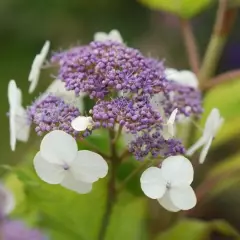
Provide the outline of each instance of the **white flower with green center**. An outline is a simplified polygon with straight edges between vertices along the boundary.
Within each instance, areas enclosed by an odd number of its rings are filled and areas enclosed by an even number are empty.
[[[12,212],[12,211],[15,207],[15,201],[12,193],[5,187],[1,184],[0,185],[0,214],[1,216],[5,216]]]
[[[17,86],[15,81],[11,79],[8,85],[8,91],[9,111],[10,131],[10,144],[12,151],[15,151],[16,145],[16,141],[18,140],[24,142],[28,141],[30,129],[30,125],[27,120],[27,116],[26,111],[22,106],[22,95],[21,91]]]
[[[85,150],[78,151],[77,144],[74,138],[70,135],[60,130],[56,130],[47,134],[43,139],[40,146],[40,151],[36,155],[34,159],[34,167],[38,176],[44,181],[50,184],[60,184],[64,187],[77,192],[84,194],[90,192],[92,188],[92,184],[100,178],[106,177],[108,170],[108,166],[105,160],[98,154],[91,151]]]
[[[28,80],[30,83],[29,89],[29,93],[33,93],[37,86],[39,80],[40,74],[41,69],[43,65],[49,51],[50,45],[50,41],[46,41],[40,53],[36,55],[36,56],[32,64],[30,73],[29,74]]]
[[[188,70],[183,70],[179,71],[175,69],[171,68],[166,68],[165,72],[167,80],[174,81],[182,85],[192,87],[196,89],[197,87],[198,89],[198,80],[195,74],[192,72]]]
[[[202,137],[192,146],[189,148],[186,154],[186,155],[190,156],[196,152],[199,148],[203,147],[201,152],[200,155],[199,162],[202,164],[204,162],[212,142],[223,123],[224,121],[224,119],[222,118],[218,109],[214,108],[210,113],[206,121]]]
[[[196,204],[197,200],[194,191],[190,185],[193,180],[194,171],[191,162],[186,158],[182,156],[172,156],[165,159],[162,163],[161,168],[155,167],[151,167],[145,170],[142,175],[140,181],[142,190],[148,197],[153,199],[157,199],[160,204],[166,209],[170,211],[176,212],[180,210],[187,210],[193,208]]]
[[[99,41],[103,42],[109,40],[121,43],[123,43],[123,40],[119,31],[114,29],[110,31],[109,34],[104,32],[98,32],[94,34],[94,41]]]

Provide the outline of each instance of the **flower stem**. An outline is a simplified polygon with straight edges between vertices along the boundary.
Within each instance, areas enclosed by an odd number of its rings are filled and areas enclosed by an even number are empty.
[[[118,140],[121,135],[122,130],[123,126],[119,126],[118,131],[116,135],[112,141],[113,144],[115,144]]]
[[[113,130],[109,130],[110,144],[111,155],[110,159],[112,163],[112,168],[110,172],[110,177],[108,182],[107,193],[106,207],[105,210],[101,224],[100,231],[99,230],[98,240],[104,240],[106,235],[109,224],[109,223],[113,208],[117,198],[115,185],[116,175],[117,168],[120,162],[120,160],[117,153],[116,146],[115,142],[113,141],[115,138],[115,133]]]
[[[195,37],[194,36],[191,25],[189,21],[185,19],[180,19],[180,25],[181,27],[187,53],[188,55],[189,63],[193,72],[197,74],[199,70],[199,55]]]

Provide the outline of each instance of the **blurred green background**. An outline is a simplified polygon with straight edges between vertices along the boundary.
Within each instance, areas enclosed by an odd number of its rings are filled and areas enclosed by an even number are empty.
[[[0,106],[1,124],[0,164],[15,164],[25,163],[17,173],[21,181],[17,181],[14,175],[8,176],[8,183],[18,194],[19,206],[16,210],[15,216],[24,217],[29,223],[46,228],[52,239],[83,239],[94,240],[97,233],[103,211],[105,194],[104,189],[105,180],[98,182],[94,192],[87,196],[80,196],[58,187],[53,187],[40,182],[32,172],[31,160],[38,148],[40,139],[36,138],[33,132],[28,144],[18,143],[16,152],[10,152],[8,119],[6,115],[8,110],[7,93],[7,84],[10,79],[15,79],[18,85],[23,91],[24,105],[29,105],[38,94],[31,96],[27,93],[28,87],[27,79],[33,59],[40,50],[45,40],[51,40],[51,49],[55,51],[81,43],[85,44],[93,39],[93,34],[98,31],[108,32],[112,29],[118,29],[121,33],[125,42],[130,46],[141,49],[145,54],[164,60],[167,66],[182,69],[189,69],[187,58],[178,18],[170,13],[149,9],[135,0],[48,0],[0,0]],[[205,106],[203,121],[212,107],[218,107],[226,121],[224,126],[216,140],[206,163],[198,169],[195,183],[196,187],[208,191],[197,207],[192,216],[207,220],[214,219],[224,219],[240,231],[240,93],[240,79],[218,87],[208,93],[204,102]],[[208,239],[206,235],[201,235],[202,232],[210,231],[202,222],[182,222],[176,236],[166,234],[157,238],[156,236],[168,227],[174,215],[163,210],[153,201],[148,201],[139,188],[139,177],[130,182],[127,190],[122,193],[118,205],[115,210],[107,236],[108,240],[161,239]],[[194,33],[198,42],[201,56],[203,55],[211,33],[218,1],[212,1],[210,5],[192,20]],[[222,72],[240,67],[240,21],[239,16],[226,46],[218,67],[217,74]],[[49,70],[44,70],[41,76],[40,83],[36,92],[43,92],[52,80]],[[119,171],[119,182],[137,165],[134,161],[129,161]],[[217,222],[211,229],[211,239],[235,239],[236,235],[231,233],[232,238],[220,238],[217,232],[219,227]],[[193,234],[183,235],[189,229],[193,229]],[[60,197],[65,198],[63,202],[55,200]],[[146,209],[150,209],[150,214],[146,213]],[[233,230],[226,229],[227,234]],[[2,174],[7,172],[1,169]],[[213,182],[213,188],[209,187]],[[24,188],[24,194],[20,191]]]

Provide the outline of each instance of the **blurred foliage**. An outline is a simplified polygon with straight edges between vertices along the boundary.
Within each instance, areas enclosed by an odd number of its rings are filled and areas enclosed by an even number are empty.
[[[239,233],[226,222],[217,220],[216,221],[208,222],[201,221],[195,220],[182,220],[170,229],[163,233],[159,235],[156,239],[157,240],[171,240],[175,239],[192,240],[211,240],[213,235],[217,235],[219,237],[215,239],[225,239],[225,238],[222,237],[229,237],[227,238],[226,239],[230,239],[235,240],[240,239],[240,237]]]
[[[140,0],[143,4],[155,10],[160,10],[170,12],[183,18],[190,18],[198,14],[206,8],[212,3],[216,0],[203,0],[199,1],[185,0]]]

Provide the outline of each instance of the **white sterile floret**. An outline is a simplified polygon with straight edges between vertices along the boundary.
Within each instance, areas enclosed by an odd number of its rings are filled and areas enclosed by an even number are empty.
[[[186,158],[182,156],[170,156],[163,161],[161,168],[155,167],[151,167],[145,170],[142,175],[140,181],[142,190],[148,197],[153,199],[157,199],[160,204],[166,209],[170,211],[176,212],[180,210],[187,210],[193,208],[196,204],[197,200],[194,191],[190,185],[193,180],[194,171],[191,162]]]
[[[50,41],[46,41],[40,53],[36,55],[36,56],[32,64],[30,73],[29,74],[28,81],[30,82],[29,93],[33,93],[37,86],[40,74],[41,69],[43,65],[47,55],[49,51],[50,45]]]
[[[86,95],[85,93],[81,93],[77,98],[73,90],[66,90],[65,85],[65,83],[58,79],[55,79],[46,90],[42,96],[43,98],[50,93],[53,93],[55,97],[56,96],[61,97],[64,101],[64,102],[72,105],[77,107],[81,113],[84,109],[84,104],[83,99]]]
[[[24,142],[28,141],[30,129],[30,125],[27,120],[27,116],[26,111],[22,106],[22,95],[21,91],[17,86],[15,81],[11,79],[8,85],[8,91],[9,111],[10,132],[10,144],[12,151],[14,151],[16,146],[16,141],[18,140]]]
[[[109,34],[104,32],[98,32],[94,34],[94,41],[99,41],[103,42],[109,40],[121,43],[123,43],[123,40],[119,31],[114,29],[110,31]]]
[[[202,150],[200,154],[199,162],[202,163],[204,162],[212,142],[218,131],[222,125],[224,121],[224,119],[222,118],[218,109],[214,108],[210,113],[206,121],[202,137],[192,146],[189,148],[186,154],[190,156],[197,150],[201,147],[203,146]]]
[[[192,72],[188,70],[183,70],[179,71],[175,69],[171,68],[166,68],[165,72],[167,80],[174,81],[182,85],[189,86],[189,87],[198,88],[198,80],[195,74]]]
[[[72,126],[74,130],[79,131],[85,131],[87,129],[92,130],[93,124],[93,122],[92,117],[78,116],[78,117],[72,120],[71,125]]]
[[[44,181],[50,184],[60,184],[64,187],[82,194],[90,192],[92,188],[92,183],[96,182],[100,178],[106,177],[108,170],[108,166],[105,160],[98,154],[91,151],[85,150],[78,151],[77,144],[74,138],[70,135],[60,130],[56,130],[47,134],[43,139],[40,146],[40,151],[36,155],[34,159],[34,167],[38,176]]]
[[[1,184],[0,185],[0,214],[1,216],[5,216],[12,212],[12,211],[15,207],[15,201],[12,192],[11,192],[5,187]]]

